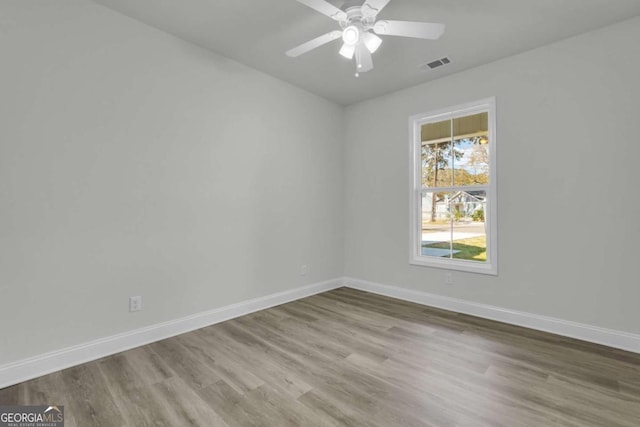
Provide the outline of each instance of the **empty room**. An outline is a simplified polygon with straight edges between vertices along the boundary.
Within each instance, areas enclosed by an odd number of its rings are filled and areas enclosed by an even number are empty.
[[[640,249],[640,114],[640,1],[633,0],[0,0],[0,427],[167,426],[486,426],[571,426],[640,426],[640,283],[636,275]]]

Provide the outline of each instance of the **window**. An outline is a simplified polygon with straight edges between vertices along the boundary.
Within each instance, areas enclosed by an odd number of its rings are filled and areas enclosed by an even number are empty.
[[[415,116],[410,119],[411,151],[411,175],[410,220],[411,264],[497,275],[496,188],[495,98],[489,98],[481,101]]]

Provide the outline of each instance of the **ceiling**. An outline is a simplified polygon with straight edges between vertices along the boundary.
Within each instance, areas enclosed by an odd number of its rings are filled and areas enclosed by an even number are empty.
[[[383,36],[384,42],[374,56],[374,69],[355,78],[355,64],[339,55],[340,41],[335,41],[296,58],[286,57],[285,51],[322,34],[339,28],[335,21],[293,0],[93,0],[99,3],[164,31],[291,83],[340,104],[346,105],[418,84],[547,44],[562,39],[640,15],[640,0],[392,0],[378,18],[446,23],[446,33],[437,41],[421,40],[399,37]],[[452,64],[427,72],[419,70],[419,66],[444,56],[451,58]],[[328,0],[339,8],[344,0]]]

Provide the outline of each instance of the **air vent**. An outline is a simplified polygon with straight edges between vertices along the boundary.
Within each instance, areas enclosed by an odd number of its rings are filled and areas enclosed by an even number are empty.
[[[419,66],[419,69],[424,72],[430,71],[443,66],[451,63],[451,59],[447,57],[443,57],[443,58],[426,63]]]

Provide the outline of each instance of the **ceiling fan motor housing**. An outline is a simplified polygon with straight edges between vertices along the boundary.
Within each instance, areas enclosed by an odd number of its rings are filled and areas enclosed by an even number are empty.
[[[341,5],[340,9],[346,12],[350,9],[355,7],[359,8],[363,5],[364,1],[362,0],[347,0]]]
[[[347,16],[347,21],[341,21],[340,25],[343,29],[351,25],[357,25],[360,29],[365,31],[372,28],[375,21],[375,17],[368,17],[363,14],[361,6],[357,1],[355,6],[351,5],[345,9],[343,9]],[[350,2],[349,4],[354,2]]]

